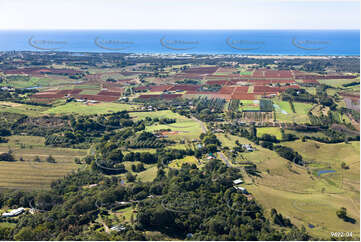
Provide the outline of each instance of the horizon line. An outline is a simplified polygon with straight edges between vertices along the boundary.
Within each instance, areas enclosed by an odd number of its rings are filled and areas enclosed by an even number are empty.
[[[343,30],[356,31],[360,31],[360,29],[346,29],[348,28],[342,29],[306,29],[308,28],[302,29],[276,29],[278,28],[272,29],[170,29],[166,28],[162,29],[161,28],[147,29],[127,28],[111,29],[85,29],[87,28],[81,29],[67,29],[63,28],[53,29],[43,28],[45,29],[0,29],[0,31],[46,31],[57,31],[61,30],[74,31],[89,31],[93,30],[96,31],[103,30],[101,31],[108,30],[115,30],[119,31],[124,30],[135,30],[146,31],[163,30],[180,31],[184,30],[189,31],[205,31],[209,30],[213,31],[230,30],[238,31],[243,30],[260,30],[264,31],[285,30],[290,30],[294,31],[296,30],[303,31],[307,30],[308,31],[316,31],[321,30],[319,31],[327,30],[331,30],[338,31]]]

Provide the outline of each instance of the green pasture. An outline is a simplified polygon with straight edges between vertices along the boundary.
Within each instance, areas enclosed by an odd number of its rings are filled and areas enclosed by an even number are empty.
[[[156,118],[169,118],[176,119],[176,123],[168,124],[162,124],[156,123],[150,126],[146,126],[146,130],[150,132],[156,132],[154,131],[164,130],[177,131],[177,134],[170,134],[168,138],[173,139],[189,139],[187,140],[198,138],[201,133],[201,128],[200,124],[196,121],[191,119],[172,112],[169,110],[163,110],[165,111],[147,112],[133,112],[129,114],[136,120],[143,119],[147,117]]]
[[[348,224],[337,218],[336,212],[341,206],[345,206],[352,217],[359,221],[359,207],[355,206],[359,203],[359,184],[355,183],[359,180],[359,142],[352,142],[349,146],[341,145],[330,147],[323,147],[321,144],[320,152],[317,152],[313,149],[306,147],[299,149],[301,141],[281,143],[282,145],[291,146],[304,157],[308,159],[313,156],[320,156],[321,161],[333,159],[333,163],[340,164],[336,161],[345,154],[349,153],[344,160],[349,160],[350,169],[344,173],[332,174],[324,174],[320,176],[315,176],[311,167],[310,174],[306,168],[293,164],[279,156],[276,152],[263,148],[245,139],[230,135],[217,134],[218,139],[222,142],[222,145],[231,148],[235,146],[235,140],[239,140],[240,143],[251,143],[257,150],[253,152],[242,152],[243,161],[250,161],[256,164],[259,172],[259,176],[251,176],[252,184],[248,185],[244,185],[253,195],[258,202],[267,210],[274,208],[285,216],[291,219],[292,222],[299,226],[304,225],[311,234],[323,238],[328,238],[330,231],[346,229]],[[350,224],[349,231],[359,232],[359,222],[354,225]],[[309,229],[308,224],[316,225],[314,229]],[[325,166],[324,162],[319,165]],[[232,166],[238,166],[236,163]],[[338,156],[334,155],[339,152]],[[332,149],[332,153],[328,152]]]
[[[0,83],[0,85],[11,86],[17,88],[41,87],[52,87],[64,84],[70,84],[75,82],[78,80],[71,79],[65,76],[54,75],[42,77],[36,77],[32,76],[32,77],[24,75],[8,75],[7,77],[6,75],[7,82]]]
[[[246,110],[259,110],[259,100],[240,100],[239,110],[241,111]]]
[[[282,140],[282,136],[281,129],[278,127],[264,127],[260,128],[257,128],[257,137],[262,137],[262,135],[267,134],[271,135],[276,136],[276,137],[278,140]]]
[[[181,168],[183,164],[187,163],[190,164],[194,164],[198,166],[199,166],[198,160],[193,156],[188,156],[184,157],[184,158],[172,161],[168,166],[170,167],[168,168],[174,168],[179,169]]]
[[[353,83],[351,82],[359,81],[359,79],[327,79],[323,80],[318,80],[321,84],[325,84],[336,88],[346,88],[342,85],[344,84]]]
[[[121,111],[125,110],[130,111],[134,110],[139,106],[135,105],[115,103],[113,103],[104,102],[93,104],[87,104],[80,102],[70,102],[56,107],[54,107],[49,109],[43,112],[43,114],[76,114],[85,115],[102,114]]]
[[[74,149],[68,148],[57,148],[49,147],[44,145],[44,138],[33,136],[11,136],[8,143],[4,143],[0,144],[0,152],[7,152],[11,150],[16,160],[15,162],[0,161],[0,189],[15,189],[26,190],[49,189],[51,182],[60,178],[74,170],[82,167],[82,165],[78,165],[74,163],[74,158],[76,157],[80,158],[86,155],[87,150]],[[46,158],[50,155],[55,159],[56,163],[50,163],[46,162]],[[35,157],[39,157],[41,161],[39,162],[34,161]],[[24,161],[19,161],[21,157]]]
[[[0,112],[7,112],[14,113],[23,114],[31,116],[37,116],[42,112],[46,111],[48,108],[49,107],[44,107],[32,105],[22,104],[15,103],[9,102],[0,101]]]
[[[313,107],[313,103],[307,103],[293,102],[293,104],[295,108],[296,113],[293,113],[293,112],[290,105],[288,101],[282,101],[275,99],[273,101],[275,105],[276,116],[278,121],[295,122],[303,123],[309,121],[307,114],[309,110]]]

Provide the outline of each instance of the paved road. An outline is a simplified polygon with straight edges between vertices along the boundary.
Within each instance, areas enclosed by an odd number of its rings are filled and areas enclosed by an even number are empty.
[[[109,228],[101,217],[100,216],[100,221],[101,223],[104,227],[106,233],[110,233],[111,232]]]
[[[206,133],[207,131],[207,129],[203,122],[194,117],[192,117],[193,120],[198,122],[200,125],[203,133]]]
[[[227,167],[231,167],[230,163],[228,159],[222,152],[218,152],[218,154],[222,160],[223,161],[226,163]]]

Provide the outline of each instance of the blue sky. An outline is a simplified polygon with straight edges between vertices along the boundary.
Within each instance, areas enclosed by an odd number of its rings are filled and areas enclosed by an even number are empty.
[[[267,0],[132,0],[0,0],[0,29],[360,29],[360,1],[311,1],[281,0],[277,1]]]

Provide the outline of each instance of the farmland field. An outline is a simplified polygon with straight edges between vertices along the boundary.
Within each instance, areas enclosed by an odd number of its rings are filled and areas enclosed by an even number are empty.
[[[21,75],[18,75],[14,76],[8,76],[7,79],[8,81],[5,83],[0,83],[0,86],[5,85],[3,84],[10,86],[18,88],[44,87],[53,87],[59,85],[75,83],[76,81],[63,76],[39,77],[32,77]]]
[[[188,118],[172,112],[168,110],[164,111],[148,112],[134,112],[129,114],[136,119],[135,120],[139,119],[143,119],[146,117],[157,118],[161,119],[162,118],[167,118],[176,119],[176,123],[166,124],[161,124],[155,123],[154,125],[145,127],[147,131],[152,131],[166,130],[170,129],[172,131],[176,131],[178,134],[170,134],[168,138],[175,139],[189,139],[187,140],[198,138],[201,133],[201,127],[198,122]]]
[[[358,80],[352,79],[337,79],[331,80],[333,79],[330,79],[326,80],[319,80],[320,83],[329,85],[333,87],[340,88],[345,88],[341,85],[351,83],[356,81]]]
[[[9,143],[0,144],[0,152],[8,152],[9,148],[11,149],[17,161],[13,162],[0,161],[0,189],[19,189],[23,190],[44,189],[48,189],[51,182],[60,178],[74,170],[82,167],[81,165],[77,165],[73,162],[75,157],[82,157],[86,155],[87,150],[83,150],[66,148],[60,148],[44,147],[44,138],[32,136],[11,136],[9,139]],[[50,155],[55,159],[56,163],[50,163],[46,162],[46,158]],[[39,157],[41,161],[34,161],[35,157]],[[18,160],[22,157],[23,161]]]
[[[22,104],[10,102],[6,102],[0,101],[0,112],[7,112],[14,113],[23,114],[31,116],[37,116],[42,112],[46,111],[49,108],[39,106]]]
[[[301,123],[309,121],[307,114],[310,109],[312,108],[313,104],[307,103],[293,102],[294,107],[296,112],[294,114],[290,106],[289,102],[283,101],[274,101],[275,110],[277,114],[277,120],[281,121],[292,122],[296,121]]]
[[[281,129],[277,127],[266,127],[262,128],[257,128],[257,135],[258,137],[262,137],[263,134],[268,134],[276,136],[276,137],[278,140],[282,140],[282,136]]]
[[[245,160],[250,160],[257,165],[257,169],[261,172],[259,177],[253,177],[252,182],[244,185],[267,210],[275,208],[287,217],[291,219],[297,226],[305,226],[306,230],[313,235],[322,237],[338,228],[345,229],[349,231],[353,231],[356,235],[359,233],[359,222],[352,224],[348,227],[348,223],[342,221],[336,218],[336,210],[341,206],[345,206],[353,218],[355,218],[359,221],[359,192],[359,184],[352,181],[359,181],[359,142],[353,142],[349,144],[320,144],[319,148],[314,147],[317,142],[310,141],[304,142],[299,141],[293,142],[283,142],[282,145],[290,146],[305,156],[305,160],[314,160],[319,167],[328,167],[330,162],[331,168],[341,172],[340,161],[345,161],[351,168],[343,172],[343,179],[338,175],[324,175],[318,176],[314,173],[309,174],[305,168],[294,165],[290,168],[287,168],[287,161],[279,156],[274,152],[263,148],[243,138],[239,138],[231,135],[216,134],[224,146],[234,147],[236,139],[242,144],[247,143],[251,143],[257,150],[253,152],[243,153],[242,155]],[[325,220],[324,215],[334,219]],[[315,225],[313,229],[309,228],[309,224]],[[349,154],[347,157],[343,154]],[[232,166],[238,166],[236,163]]]
[[[194,164],[198,166],[199,166],[199,164],[197,160],[194,156],[189,156],[185,157],[183,159],[175,160],[168,166],[171,168],[177,168],[177,169],[181,168],[182,164],[186,163],[191,165]]]
[[[212,240],[238,241],[259,240],[331,240],[331,232],[349,231],[353,233],[353,240],[358,240],[360,229],[360,140],[359,93],[359,57],[301,57],[224,55],[162,54],[97,53],[76,53],[56,51],[15,51],[0,53],[0,214],[22,206],[26,210],[23,214],[0,220],[0,240],[5,240],[3,230],[14,240],[75,240],[102,241],[153,240],[157,241]],[[274,136],[278,140],[263,138],[265,133]],[[112,41],[103,40],[109,44],[116,44]],[[30,209],[33,203],[38,210]],[[347,83],[355,84],[344,88]]]
[[[259,110],[259,100],[240,100],[239,110],[241,111],[246,110]]]
[[[71,114],[69,113],[87,115],[97,114],[101,114],[115,112],[126,110],[134,110],[138,107],[135,105],[122,104],[114,103],[104,103],[88,104],[77,102],[73,102],[69,103],[66,103],[66,104],[51,108],[43,112],[45,114]]]

